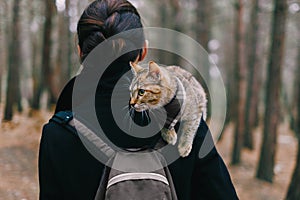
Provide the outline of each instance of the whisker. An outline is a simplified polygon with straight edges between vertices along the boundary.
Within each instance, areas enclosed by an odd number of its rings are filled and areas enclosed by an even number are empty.
[[[159,115],[163,115],[165,112],[161,109],[156,109],[155,112],[152,111],[151,113],[158,113]]]
[[[131,81],[130,77],[129,76],[125,76],[124,79],[124,80],[128,81],[129,84]]]
[[[124,120],[130,120],[130,111],[129,111],[127,112],[126,113],[123,120],[123,124],[127,124],[127,121]]]
[[[130,84],[131,83],[124,83],[123,86],[125,86],[129,88]]]
[[[129,125],[128,123],[129,127],[128,125],[129,132],[132,128],[133,120],[135,114],[134,113],[134,109],[133,108],[129,108],[128,115],[127,115],[129,119]]]
[[[161,124],[162,119],[161,121],[158,117],[153,111],[149,110],[149,111],[153,116],[156,123],[160,126],[162,126],[162,122]]]
[[[135,115],[134,110],[133,108],[130,108],[130,115],[133,119]]]
[[[122,108],[123,111],[127,109],[128,109],[128,112],[131,108],[127,105]]]
[[[118,89],[123,89],[125,91],[129,91],[129,89],[130,85],[128,84],[120,84],[122,85],[118,85]]]
[[[151,119],[150,121],[150,117],[147,111],[143,111],[145,112],[145,115],[147,119],[147,123],[150,123]]]
[[[141,115],[142,113],[142,121],[144,121],[144,111],[142,111]]]

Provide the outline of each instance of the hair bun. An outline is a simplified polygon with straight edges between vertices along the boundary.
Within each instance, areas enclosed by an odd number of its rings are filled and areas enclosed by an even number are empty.
[[[106,39],[122,32],[132,29],[143,28],[140,17],[136,9],[131,3],[126,0],[96,0],[88,6],[82,15],[78,23],[78,27],[77,28],[79,44],[83,55],[81,59],[83,61],[85,58],[95,47]],[[134,36],[125,36],[126,38],[117,39],[112,42],[112,50],[116,51],[120,51],[126,47],[132,46],[133,49],[137,49],[132,55],[128,56],[129,55],[124,56],[123,55],[124,59],[133,60],[138,56],[144,43],[144,35],[143,30],[141,34],[137,33],[131,34]]]

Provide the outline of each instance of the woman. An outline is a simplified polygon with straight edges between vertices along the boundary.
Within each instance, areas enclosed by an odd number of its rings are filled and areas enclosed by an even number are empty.
[[[75,136],[67,130],[52,121],[44,126],[40,145],[39,162],[40,199],[44,200],[49,199],[94,199],[95,195],[97,191],[104,166],[88,152],[78,137]],[[194,140],[193,150],[187,158],[180,158],[168,166],[170,170],[174,183],[177,195],[179,200],[220,199],[238,199],[227,169],[215,148],[213,148],[207,156],[200,159],[198,153],[206,134],[210,134],[206,125],[203,121]],[[143,33],[140,31],[137,37],[128,41],[118,41],[117,44],[112,45],[111,51],[119,50],[123,47],[137,49],[125,54],[117,59],[107,68],[99,81],[95,97],[95,108],[99,122],[105,133],[110,133],[106,136],[116,145],[123,148],[142,147],[154,142],[160,137],[159,133],[146,139],[133,137],[123,133],[115,123],[109,106],[112,93],[114,86],[117,82],[126,72],[130,70],[129,61],[136,62],[142,61],[147,54],[147,50]],[[78,49],[81,62],[84,62],[93,49],[108,38],[122,32],[138,28],[142,28],[141,19],[135,7],[126,0],[99,0],[90,4],[83,13],[78,23]],[[72,96],[75,79],[82,75],[78,76],[69,81],[60,95],[55,112],[72,110]],[[135,121],[139,120],[137,114]]]

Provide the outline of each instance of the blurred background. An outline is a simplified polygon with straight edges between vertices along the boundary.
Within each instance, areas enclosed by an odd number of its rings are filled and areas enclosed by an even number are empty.
[[[219,68],[227,90],[227,115],[222,134],[215,142],[228,167],[240,199],[277,200],[281,199],[300,200],[300,194],[300,0],[159,0],[130,0],[139,10],[145,27],[163,27],[182,32],[200,43],[209,54],[210,58]],[[37,157],[42,127],[50,118],[61,90],[68,80],[76,74],[80,67],[76,45],[76,26],[81,13],[91,0],[0,0],[0,174],[0,199],[38,199]],[[159,62],[164,64],[186,65],[185,61],[175,55],[165,52],[152,55]],[[207,67],[206,76],[214,76],[214,68]],[[175,40],[170,44],[176,44]]]

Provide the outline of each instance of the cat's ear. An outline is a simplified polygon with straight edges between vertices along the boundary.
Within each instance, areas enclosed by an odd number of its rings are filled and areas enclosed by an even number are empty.
[[[149,64],[149,73],[153,76],[157,78],[160,78],[160,70],[159,66],[153,61],[150,61]]]
[[[139,65],[135,63],[130,61],[129,63],[131,67],[132,71],[134,75],[138,75],[136,74],[143,69],[143,68],[139,66]]]

